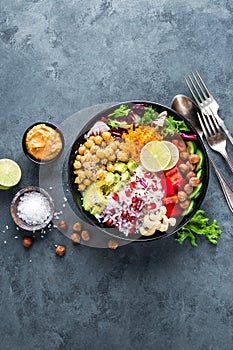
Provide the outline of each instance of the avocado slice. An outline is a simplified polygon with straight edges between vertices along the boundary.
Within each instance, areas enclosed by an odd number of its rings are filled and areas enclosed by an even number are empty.
[[[130,173],[131,172],[128,171],[124,172],[121,176],[121,181],[128,181],[130,178]]]
[[[127,164],[126,164],[122,162],[117,162],[114,164],[115,170],[116,171],[122,174],[122,173],[126,172],[128,168],[127,169]]]
[[[88,211],[93,215],[99,214],[104,210],[106,202],[106,199],[103,194],[100,185],[99,187],[97,183],[92,183],[92,184],[88,186],[83,195],[83,206],[86,211]]]
[[[138,165],[137,164],[133,159],[130,159],[127,164],[128,170],[131,172],[136,169]]]

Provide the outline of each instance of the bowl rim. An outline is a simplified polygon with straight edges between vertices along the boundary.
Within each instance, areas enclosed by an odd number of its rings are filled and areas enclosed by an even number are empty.
[[[54,124],[50,122],[44,121],[39,121],[30,125],[25,131],[22,138],[22,146],[25,156],[34,163],[38,165],[44,165],[49,164],[53,162],[59,158],[64,149],[65,139],[64,141],[64,136],[61,130]],[[28,132],[34,127],[40,124],[44,124],[52,128],[57,132],[58,132],[61,138],[62,142],[62,147],[60,151],[55,157],[51,159],[46,161],[44,160],[39,160],[32,156],[28,151],[26,145],[26,137]]]
[[[110,236],[114,238],[131,242],[145,242],[152,241],[168,237],[175,234],[183,227],[188,223],[198,210],[203,202],[205,198],[209,183],[210,166],[209,159],[207,154],[206,149],[202,140],[198,133],[188,120],[183,116],[170,107],[164,105],[159,103],[147,100],[128,100],[126,101],[118,102],[106,108],[99,112],[86,123],[83,128],[79,131],[77,136],[71,148],[68,161],[69,177],[69,185],[71,192],[76,208],[89,224],[108,234]],[[118,236],[108,231],[107,227],[102,228],[91,219],[85,211],[86,210],[80,208],[75,197],[73,187],[74,189],[74,185],[71,180],[71,168],[70,166],[74,151],[75,144],[90,128],[96,122],[102,117],[105,112],[109,112],[123,104],[147,104],[151,105],[156,109],[156,108],[165,110],[176,116],[185,122],[189,127],[197,136],[198,143],[201,145],[201,149],[204,154],[205,168],[205,181],[203,190],[200,196],[197,204],[191,213],[182,219],[182,224],[177,225],[171,232],[167,231],[158,236],[153,237],[153,235],[148,237],[144,236],[140,236],[140,234],[138,238],[132,238],[125,236],[121,233],[122,236]],[[79,192],[76,188],[76,193]]]
[[[10,211],[12,218],[16,225],[25,230],[30,231],[36,231],[40,230],[44,228],[52,221],[55,209],[53,200],[49,193],[42,188],[37,186],[28,186],[24,188],[23,188],[16,193],[12,200],[10,208]],[[42,224],[38,224],[33,226],[29,224],[28,224],[20,218],[19,217],[17,213],[17,209],[20,198],[26,193],[30,193],[31,192],[36,192],[40,193],[46,197],[48,199],[50,207],[50,213],[48,217],[44,223]]]

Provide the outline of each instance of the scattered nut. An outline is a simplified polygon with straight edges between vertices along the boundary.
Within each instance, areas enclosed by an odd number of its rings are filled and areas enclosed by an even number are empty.
[[[87,230],[83,230],[81,233],[81,238],[85,241],[89,241],[90,239],[90,234]]]
[[[66,221],[62,220],[58,223],[58,226],[60,229],[65,231],[66,229],[67,231],[68,226]]]
[[[72,229],[73,227],[73,231],[78,232],[82,230],[82,226],[80,222],[76,222],[73,226]]]
[[[178,198],[180,202],[182,202],[186,200],[187,198],[187,193],[183,191],[179,191],[178,194]]]
[[[81,240],[81,238],[80,234],[76,233],[73,233],[70,237],[71,240],[73,244],[79,244]]]
[[[25,237],[22,239],[22,243],[24,247],[29,248],[33,243],[33,241],[31,237]]]
[[[189,161],[191,164],[195,164],[199,162],[200,160],[200,156],[197,154],[192,154],[190,155],[189,156]]]
[[[119,245],[117,240],[111,239],[108,241],[108,248],[114,250],[116,250],[117,249]]]
[[[59,244],[56,248],[56,254],[60,256],[64,256],[66,251],[66,248],[64,246],[60,245]]]
[[[188,195],[192,193],[193,191],[193,186],[189,185],[191,184],[187,184],[184,186],[184,190]]]
[[[185,202],[180,202],[179,204],[182,209],[187,209],[189,207],[190,201],[188,200],[183,201]]]

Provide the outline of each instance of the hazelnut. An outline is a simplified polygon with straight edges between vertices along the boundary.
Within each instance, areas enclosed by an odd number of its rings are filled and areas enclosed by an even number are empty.
[[[80,222],[76,222],[73,226],[72,229],[73,227],[73,231],[78,232],[82,230],[82,226]]]
[[[179,165],[179,168],[180,172],[185,173],[187,173],[189,171],[189,167],[185,164],[183,163]]]
[[[183,151],[184,152],[180,152],[180,158],[184,160],[187,160],[189,156],[189,154],[187,152]]]
[[[79,244],[81,239],[81,238],[80,234],[76,233],[73,233],[70,237],[71,240],[73,244]]]
[[[60,229],[65,231],[66,229],[67,231],[68,226],[66,221],[62,220],[58,223],[58,226]]]
[[[33,241],[31,237],[24,237],[22,241],[23,246],[27,248],[28,248],[32,245]]]
[[[114,250],[116,250],[117,249],[119,245],[117,240],[111,239],[108,241],[108,248]]]
[[[66,251],[66,248],[64,246],[60,245],[59,244],[56,248],[56,254],[60,256],[64,256]]]
[[[87,230],[83,230],[81,233],[81,236],[82,240],[87,241],[91,240],[90,239],[90,234]]]
[[[196,177],[191,177],[189,180],[189,184],[194,187],[197,187],[199,185],[200,181],[200,179]]]
[[[191,184],[187,184],[184,186],[184,190],[188,195],[192,193],[193,191],[193,186],[189,185]]]
[[[183,191],[179,191],[178,194],[178,198],[180,202],[184,202],[187,198],[187,193]]]
[[[197,154],[191,154],[189,157],[189,161],[191,164],[195,164],[199,162],[200,160],[200,156]]]
[[[187,209],[189,207],[190,201],[189,200],[185,200],[185,201],[179,203],[180,207],[183,209]]]

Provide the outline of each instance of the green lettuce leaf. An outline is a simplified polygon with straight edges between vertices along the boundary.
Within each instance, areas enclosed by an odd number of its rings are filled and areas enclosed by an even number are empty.
[[[170,135],[174,135],[175,132],[180,133],[187,131],[189,131],[189,129],[186,124],[183,120],[179,121],[175,120],[174,119],[172,116],[169,116],[169,117],[165,119],[163,129],[165,135],[170,134]]]

